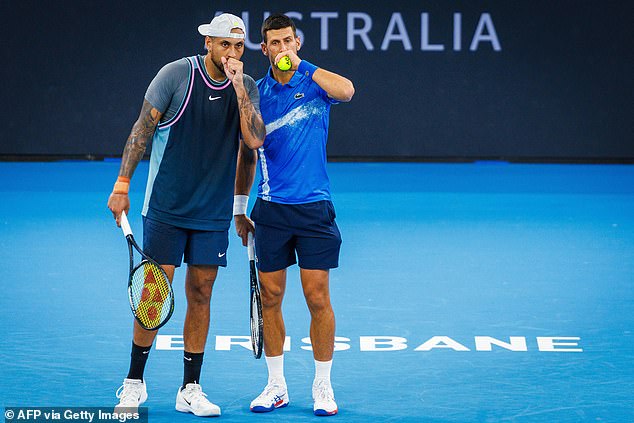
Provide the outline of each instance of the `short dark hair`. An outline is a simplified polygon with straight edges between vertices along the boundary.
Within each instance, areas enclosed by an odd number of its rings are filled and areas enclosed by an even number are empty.
[[[261,33],[264,44],[268,41],[266,35],[267,31],[281,29],[291,27],[294,35],[296,36],[296,26],[292,19],[287,16],[283,14],[276,13],[269,16],[262,24]]]

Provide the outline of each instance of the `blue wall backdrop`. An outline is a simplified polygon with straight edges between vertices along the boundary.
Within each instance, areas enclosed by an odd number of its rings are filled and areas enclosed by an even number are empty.
[[[352,103],[333,108],[329,152],[330,158],[390,159],[461,159],[500,158],[512,160],[634,160],[634,24],[634,2],[624,1],[521,0],[515,1],[418,1],[384,2],[379,5],[358,1],[266,2],[262,6],[250,1],[119,1],[97,2],[26,0],[0,3],[3,66],[0,71],[3,83],[0,110],[4,123],[0,143],[0,156],[119,156],[131,126],[137,116],[146,87],[161,66],[180,57],[202,52],[203,41],[195,29],[220,10],[242,15],[249,26],[245,68],[256,80],[266,72],[268,63],[259,50],[259,29],[266,12],[289,12],[296,20],[304,45],[299,56],[352,79],[358,91]]]

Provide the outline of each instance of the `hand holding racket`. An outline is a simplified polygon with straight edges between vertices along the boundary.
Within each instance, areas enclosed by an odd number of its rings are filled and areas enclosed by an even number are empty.
[[[261,302],[259,286],[258,287],[257,271],[255,263],[256,258],[253,235],[250,231],[248,234],[248,254],[250,269],[250,320],[251,338],[253,353],[256,359],[260,358],[262,354],[263,344],[263,323]]]
[[[140,326],[148,330],[157,330],[167,322],[173,313],[174,305],[174,296],[171,284],[164,270],[151,258],[144,253],[135,241],[125,211],[120,216],[121,227],[128,244],[130,263],[130,270],[128,284],[129,303],[133,314]],[[135,267],[133,253],[133,247],[141,256],[142,260]]]

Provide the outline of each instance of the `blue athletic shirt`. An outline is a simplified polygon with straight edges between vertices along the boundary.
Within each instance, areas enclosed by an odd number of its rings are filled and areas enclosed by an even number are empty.
[[[282,85],[273,78],[270,67],[267,75],[256,82],[260,95],[260,109],[266,128],[266,137],[263,146],[259,149],[260,167],[260,180],[258,188],[258,196],[264,200],[285,204],[301,204],[331,199],[328,176],[326,170],[326,146],[328,134],[330,105],[338,102],[329,97],[325,91],[310,78],[298,72],[294,73],[289,83]]]

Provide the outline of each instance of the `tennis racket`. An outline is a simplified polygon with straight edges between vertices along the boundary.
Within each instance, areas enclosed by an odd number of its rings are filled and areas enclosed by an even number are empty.
[[[257,271],[255,263],[256,259],[253,235],[250,231],[248,234],[248,254],[250,269],[250,318],[251,340],[253,353],[256,359],[261,358],[263,346],[263,324],[261,300],[257,276]]]
[[[121,215],[120,224],[128,245],[130,261],[130,268],[128,284],[128,292],[130,308],[136,320],[145,330],[157,330],[167,322],[173,313],[174,305],[174,294],[169,280],[165,272],[158,263],[144,253],[135,241],[125,211]],[[136,265],[134,264],[133,247],[141,256],[142,260]]]

